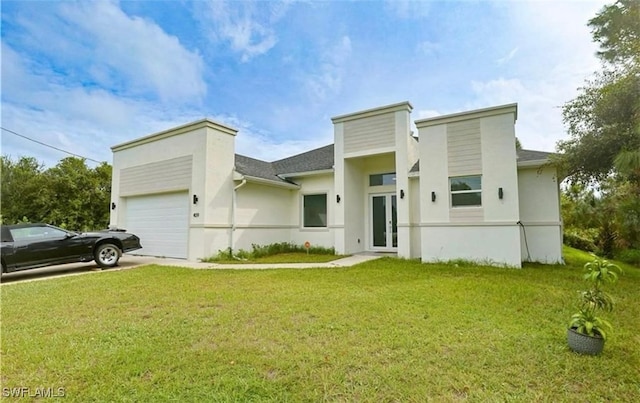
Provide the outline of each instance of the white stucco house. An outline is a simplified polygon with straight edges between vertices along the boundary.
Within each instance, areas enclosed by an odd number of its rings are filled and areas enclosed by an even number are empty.
[[[306,243],[334,248],[339,255],[371,251],[392,252],[403,258],[420,258],[425,262],[463,259],[520,267],[522,261],[562,262],[562,229],[559,199],[559,180],[557,170],[549,161],[550,153],[527,150],[516,151],[515,141],[516,103],[414,121],[419,136],[411,131],[409,101],[333,117],[334,144],[273,162],[267,162],[234,153],[237,129],[205,119],[114,146],[111,223],[141,236],[143,247],[138,253],[195,260],[217,254],[221,249],[250,249],[252,244],[262,245],[277,242]]]

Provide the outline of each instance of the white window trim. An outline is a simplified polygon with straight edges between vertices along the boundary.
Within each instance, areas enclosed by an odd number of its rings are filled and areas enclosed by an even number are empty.
[[[330,219],[329,209],[330,201],[330,192],[327,190],[320,190],[316,191],[309,191],[301,194],[300,199],[300,230],[314,232],[324,232],[328,231],[329,227]],[[313,196],[316,195],[326,195],[326,225],[322,227],[306,227],[304,220],[304,198],[307,196]]]
[[[479,175],[468,175],[449,177],[449,194],[450,208],[455,209],[477,209],[483,207],[483,200],[482,179],[482,175],[478,174]],[[480,189],[464,190],[451,190],[451,181],[457,178],[471,178],[474,177],[480,177]],[[453,194],[468,194],[471,193],[480,193],[480,205],[467,205],[453,206]]]
[[[387,171],[383,172],[373,172],[368,174],[367,179],[367,184],[369,188],[378,189],[390,186],[395,187],[397,183],[397,180],[398,176],[396,172],[390,172]],[[396,180],[392,184],[372,185],[371,184],[371,177],[375,175],[394,175]]]

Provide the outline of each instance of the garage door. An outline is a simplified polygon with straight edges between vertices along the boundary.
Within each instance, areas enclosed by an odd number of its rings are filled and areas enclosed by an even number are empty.
[[[140,237],[143,248],[132,253],[144,255],[180,258],[187,259],[188,240],[189,198],[186,192],[129,197],[126,202],[125,227],[127,231]]]

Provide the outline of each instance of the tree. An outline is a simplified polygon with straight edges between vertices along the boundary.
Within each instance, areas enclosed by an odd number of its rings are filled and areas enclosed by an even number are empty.
[[[46,184],[42,176],[43,166],[37,162],[35,158],[28,157],[24,157],[15,162],[6,156],[2,156],[0,160],[1,180],[1,214],[3,223],[26,221],[45,215],[47,202],[46,197],[42,191]]]
[[[563,117],[571,139],[558,142],[558,149],[562,153],[561,164],[570,179],[584,182],[605,180],[610,174],[618,172],[615,161],[621,153],[634,153],[640,151],[640,2],[632,0],[620,0],[612,5],[607,6],[594,18],[589,21],[594,40],[600,45],[600,50],[597,54],[603,62],[603,71],[596,74],[596,78],[586,83],[578,96],[563,106]],[[638,170],[640,166],[634,166],[630,170]],[[635,161],[624,157],[627,162]]]
[[[602,11],[595,17],[589,21],[589,26],[591,27],[594,40],[599,43],[601,49],[597,54],[601,59],[612,65],[629,69],[639,65],[640,57],[640,3],[636,0],[619,0],[615,4],[604,7]]]
[[[54,167],[46,169],[33,158],[23,157],[16,162],[2,155],[2,179],[1,194],[2,200],[1,211],[3,224],[9,224],[23,221],[43,222],[75,230],[86,230],[106,228],[109,222],[109,209],[111,178],[111,166],[104,163],[92,169],[87,166],[84,159],[73,157],[63,159]]]
[[[614,4],[606,6],[589,22],[594,41],[598,43],[600,48],[597,54],[602,62],[602,71],[597,72],[594,79],[587,82],[576,98],[566,103],[563,108],[563,117],[568,129],[569,139],[558,143],[560,165],[568,177],[570,186],[563,196],[563,216],[565,228],[584,238],[598,232],[590,238],[602,254],[611,257],[621,250],[636,249],[640,255],[640,0],[618,0]],[[578,198],[571,198],[571,186],[578,184],[594,184],[598,185],[598,193],[577,192]]]

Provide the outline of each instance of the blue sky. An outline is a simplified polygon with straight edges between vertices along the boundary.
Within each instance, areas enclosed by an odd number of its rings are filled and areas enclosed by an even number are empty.
[[[95,160],[111,162],[110,146],[206,117],[239,129],[235,152],[271,161],[331,143],[334,135],[330,117],[407,100],[413,104],[412,120],[444,114],[514,102],[520,104],[516,132],[525,148],[553,151],[558,140],[567,137],[561,121],[561,106],[574,97],[586,78],[599,68],[587,23],[606,3],[602,1],[439,1],[296,1],[264,2],[234,1],[94,1],[88,2],[2,1],[2,127]],[[2,131],[2,155],[31,156],[50,166],[67,155]]]

